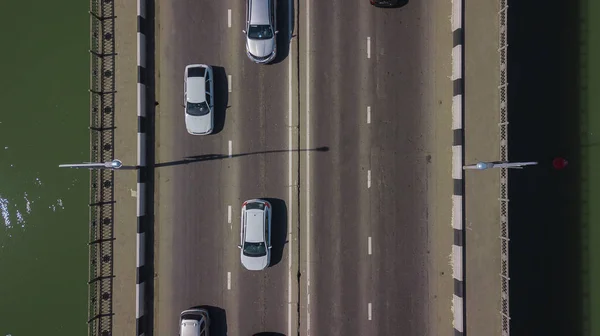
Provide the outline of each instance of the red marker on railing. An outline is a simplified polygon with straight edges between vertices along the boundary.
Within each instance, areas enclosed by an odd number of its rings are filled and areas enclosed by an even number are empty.
[[[558,158],[553,159],[552,164],[555,169],[560,170],[564,169],[568,164],[568,161],[565,159],[561,157],[556,157]]]

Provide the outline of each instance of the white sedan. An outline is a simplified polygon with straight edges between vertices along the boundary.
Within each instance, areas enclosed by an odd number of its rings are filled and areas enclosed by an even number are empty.
[[[272,208],[270,203],[266,200],[254,199],[243,202],[241,217],[241,244],[237,246],[241,249],[241,262],[244,267],[249,270],[256,271],[262,270],[268,267],[270,263],[271,247],[271,226]]]
[[[205,309],[191,309],[183,311],[180,315],[180,329],[179,336],[209,336],[209,331],[210,321],[208,311]]]
[[[212,67],[204,64],[192,64],[185,67],[184,82],[184,97],[185,123],[188,133],[194,135],[206,135],[212,133],[214,124],[214,95],[213,74]]]

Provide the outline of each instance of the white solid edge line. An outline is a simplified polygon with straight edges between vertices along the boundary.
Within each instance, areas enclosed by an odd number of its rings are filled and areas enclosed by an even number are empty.
[[[369,302],[368,305],[368,320],[371,321],[372,319],[372,303]]]
[[[232,24],[232,10],[230,9],[228,9],[228,27],[231,28]]]
[[[368,170],[367,174],[368,176],[367,175],[367,180],[368,188],[372,187],[371,186],[371,170]]]
[[[310,336],[311,321],[310,306],[311,283],[310,258],[310,206],[310,151],[306,151],[306,161],[307,165],[306,176],[306,238],[306,269],[307,303],[306,308],[307,312],[306,323],[307,326],[306,335]],[[306,0],[306,71],[306,148],[310,149],[310,4],[311,0]]]
[[[292,130],[293,116],[293,102],[292,96],[293,92],[292,87],[292,58],[289,58],[288,65],[288,142],[288,200],[288,241],[291,245],[292,239],[292,216],[293,212],[292,208],[293,204],[292,199],[293,177],[293,162],[292,164],[293,156]],[[292,335],[292,277],[293,273],[292,268],[292,248],[288,247],[288,335]]]
[[[231,159],[232,155],[232,142],[233,141],[229,140],[228,145],[228,155]]]
[[[372,238],[370,235],[368,238],[368,254],[371,255],[372,255]]]
[[[369,37],[367,37],[367,58],[370,59],[371,57],[371,38]]]
[[[228,214],[227,219],[228,217],[228,223],[231,224],[232,216],[232,209],[231,205],[228,205]]]
[[[367,106],[367,124],[370,124],[371,122],[371,107],[369,106]]]
[[[228,75],[228,92],[231,93],[232,91],[232,75]]]
[[[230,290],[231,288],[231,272],[227,272],[227,289]]]

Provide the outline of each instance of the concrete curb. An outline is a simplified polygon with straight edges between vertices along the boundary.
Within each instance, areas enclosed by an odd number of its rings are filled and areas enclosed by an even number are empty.
[[[454,290],[452,303],[454,335],[466,335],[465,274],[465,250],[466,234],[464,228],[464,185],[464,128],[463,124],[464,118],[464,28],[464,0],[452,0],[452,9],[451,24],[453,35],[452,64],[453,99],[452,104],[452,125],[453,133],[452,156],[452,175],[454,187],[452,199],[452,225],[454,232],[454,239],[452,247],[452,267],[454,286]]]
[[[146,271],[146,234],[147,230],[146,209],[146,183],[147,179],[146,160],[146,127],[147,123],[146,118],[146,85],[147,81],[146,74],[146,32],[148,28],[146,22],[146,0],[137,0],[137,115],[138,119],[137,140],[137,228],[136,246],[137,248],[136,273],[136,335],[144,335],[146,331],[145,315],[146,289],[146,282],[148,275]]]

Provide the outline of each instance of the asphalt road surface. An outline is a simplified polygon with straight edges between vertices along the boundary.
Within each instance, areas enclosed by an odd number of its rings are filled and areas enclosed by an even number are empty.
[[[304,91],[301,125],[308,129],[304,141],[307,147],[326,146],[331,150],[323,153],[307,153],[301,168],[310,185],[302,191],[302,200],[304,219],[301,232],[303,253],[307,262],[302,274],[308,278],[306,310],[302,325],[307,327],[309,335],[427,335],[428,305],[426,256],[427,252],[427,166],[430,158],[425,139],[427,125],[423,115],[422,97],[429,61],[421,52],[427,25],[421,23],[426,8],[419,1],[411,2],[402,9],[377,9],[369,5],[368,1],[307,1],[303,15],[308,14],[300,29],[307,43],[299,55],[309,64],[300,71],[306,84],[299,87]]]
[[[428,42],[427,7],[417,0],[400,9],[375,9],[365,0],[301,1],[299,6],[288,0],[278,0],[278,57],[272,65],[255,65],[246,56],[242,31],[245,14],[244,1],[163,0],[158,3],[157,81],[158,85],[156,191],[156,250],[155,335],[175,334],[180,311],[200,305],[213,308],[214,335],[250,335],[260,332],[274,332],[284,335],[426,335],[428,330],[427,225],[427,168],[431,159],[425,138],[427,121],[422,118],[424,81],[430,78],[428,56],[421,51]],[[274,205],[272,266],[263,272],[244,271],[239,261],[239,225],[241,202],[253,198],[269,198]],[[203,63],[215,66],[216,110],[216,135],[192,136],[185,132],[182,103],[184,66],[194,63]]]
[[[157,168],[158,176],[159,246],[167,244],[166,253],[158,252],[157,321],[155,335],[173,334],[177,330],[178,314],[186,308],[206,305],[219,312],[218,322],[213,317],[213,324],[226,325],[229,335],[245,335],[261,332],[290,333],[289,309],[290,261],[288,257],[290,243],[286,245],[288,229],[287,216],[291,184],[288,179],[290,168],[288,119],[290,115],[289,74],[291,68],[286,57],[289,38],[284,25],[280,27],[279,57],[273,65],[263,66],[252,63],[246,55],[242,30],[245,19],[245,7],[242,1],[212,1],[181,0],[159,3],[159,94]],[[270,268],[260,273],[244,270],[239,261],[240,213],[242,201],[254,198],[269,198],[274,206],[272,225],[273,253]],[[215,67],[216,115],[215,134],[208,136],[190,136],[185,130],[182,105],[183,96],[183,71],[186,64],[205,63]],[[289,8],[283,2],[278,11],[285,13]],[[215,334],[224,334],[224,328],[220,326]]]

